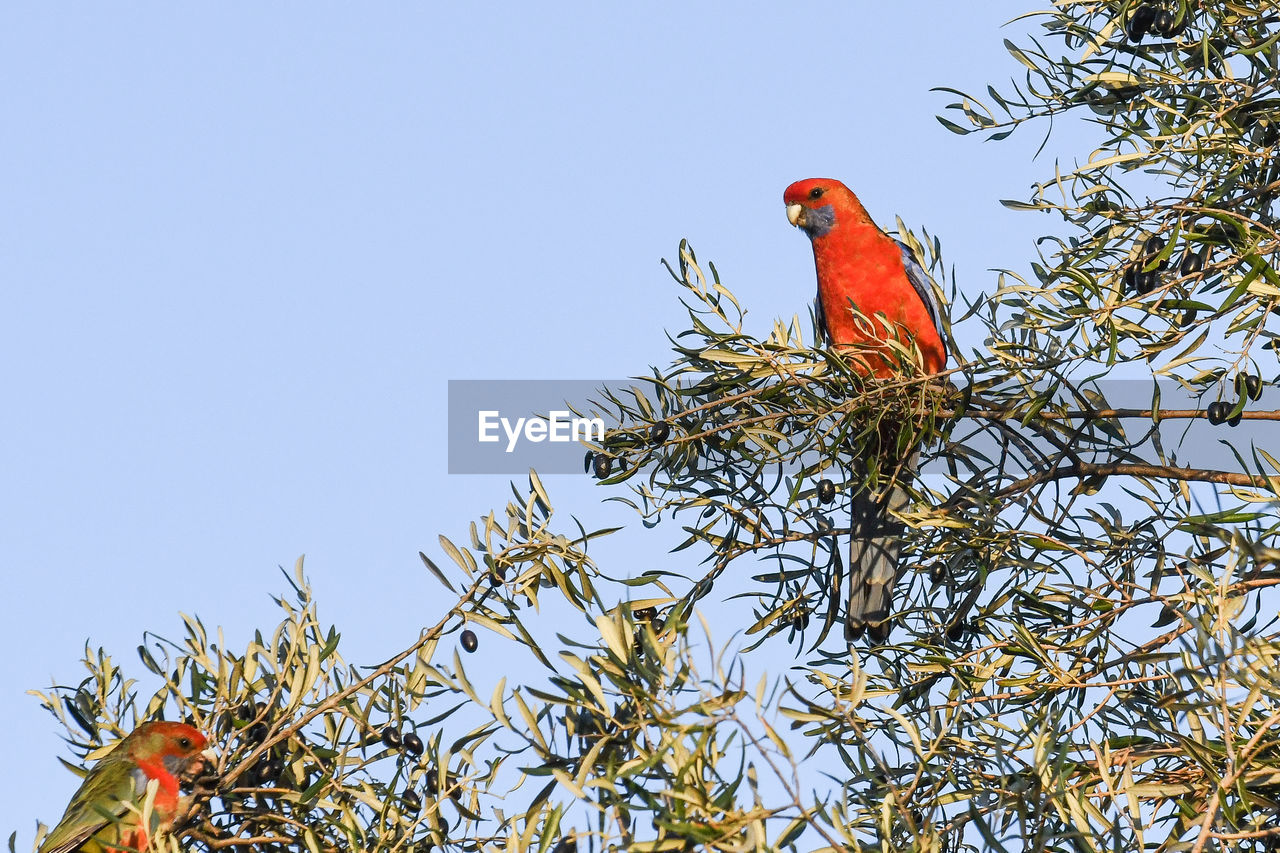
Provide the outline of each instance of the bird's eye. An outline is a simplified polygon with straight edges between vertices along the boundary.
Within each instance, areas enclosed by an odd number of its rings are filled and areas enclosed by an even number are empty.
[[[808,194],[809,198],[815,200],[820,198],[825,192],[824,188],[820,187],[814,187]]]
[[[186,737],[180,737],[178,741],[179,746],[186,749],[191,747],[191,740]]]

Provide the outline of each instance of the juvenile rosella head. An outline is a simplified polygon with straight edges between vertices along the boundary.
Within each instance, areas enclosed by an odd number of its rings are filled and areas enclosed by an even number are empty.
[[[68,806],[63,818],[42,842],[39,853],[69,853],[80,850],[90,853],[115,853],[146,848],[152,830],[169,827],[178,809],[180,779],[198,774],[214,760],[205,735],[192,726],[182,723],[154,721],[142,724],[122,740],[90,770]],[[153,781],[157,784],[152,806],[152,827],[143,827],[137,815],[145,801],[149,785]]]

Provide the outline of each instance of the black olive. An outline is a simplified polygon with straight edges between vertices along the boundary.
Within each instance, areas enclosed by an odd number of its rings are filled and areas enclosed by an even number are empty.
[[[659,422],[652,425],[649,432],[649,440],[652,445],[661,445],[667,440],[670,434],[670,425],[664,422]]]
[[[405,751],[411,755],[415,756],[420,756],[424,750],[424,744],[420,737],[414,732],[410,732],[403,735],[402,741],[402,745]]]
[[[1162,36],[1167,37],[1172,35],[1177,20],[1177,16],[1174,11],[1167,9],[1162,9],[1157,14],[1152,24],[1152,30]]]
[[[1194,252],[1187,250],[1184,254],[1179,267],[1179,271],[1181,275],[1186,276],[1194,274],[1199,272],[1203,269],[1206,258],[1206,248],[1201,248],[1198,252]]]
[[[271,784],[276,782],[283,771],[283,762],[278,759],[268,759],[264,758],[258,764],[254,771],[256,778],[257,784]]]
[[[1126,293],[1131,292],[1136,292],[1138,289],[1138,278],[1140,273],[1138,265],[1131,265],[1126,267],[1123,279]]]
[[[503,566],[495,565],[491,567],[489,574],[489,581],[492,586],[497,586],[505,581],[507,573],[507,568],[504,564]]]
[[[1147,272],[1141,272],[1137,274],[1137,290],[1139,294],[1144,295],[1149,294],[1159,286],[1159,273],[1154,270]]]
[[[397,727],[389,726],[381,732],[381,741],[383,745],[391,749],[396,749],[400,747],[402,742],[402,738],[400,730]]]
[[[436,769],[429,769],[425,775],[424,781],[426,790],[429,795],[434,797],[438,794],[439,786],[439,777]]]
[[[1198,314],[1197,310],[1193,308],[1185,310],[1180,322],[1183,327],[1191,326],[1196,321]]]
[[[792,626],[794,630],[801,631],[807,629],[810,621],[810,614],[807,612],[803,612],[796,615],[792,618]]]
[[[612,459],[606,455],[599,454],[594,457],[592,464],[594,476],[598,479],[604,479],[608,477],[612,466]]]
[[[1155,6],[1144,4],[1138,7],[1131,16],[1125,33],[1131,42],[1140,42],[1156,19],[1158,11]]]
[[[1144,256],[1143,264],[1144,266],[1157,256],[1164,250],[1166,243],[1161,237],[1153,235],[1145,240],[1143,252]],[[1162,270],[1167,267],[1168,263],[1167,259],[1161,259],[1156,268]]]
[[[575,837],[564,837],[560,839],[552,850],[552,853],[577,853],[578,845]]]
[[[836,491],[834,484],[830,479],[821,479],[817,485],[817,497],[821,504],[829,504],[835,499]]]
[[[932,583],[936,585],[944,582],[947,577],[947,568],[940,562],[933,564],[929,572],[929,577]]]
[[[268,735],[269,731],[268,726],[264,723],[257,723],[248,730],[247,736],[250,741],[256,743],[260,743],[264,741]]]
[[[242,721],[247,721],[253,719],[255,715],[255,706],[252,702],[247,702],[237,708],[236,713],[236,718]]]
[[[1206,407],[1206,414],[1209,424],[1218,425],[1224,422],[1230,409],[1224,401],[1213,401]]]
[[[475,652],[478,647],[478,639],[476,634],[469,629],[462,631],[460,638],[460,642],[464,650],[469,653]]]
[[[1244,380],[1245,392],[1250,400],[1255,401],[1259,400],[1262,395],[1264,384],[1260,377],[1250,374],[1245,374]]]
[[[1169,10],[1158,17],[1155,28],[1161,35],[1171,38],[1179,36],[1186,30],[1190,16],[1190,9],[1180,16],[1176,10]]]
[[[966,630],[966,626],[963,621],[957,621],[948,627],[946,631],[947,638],[953,641],[959,641],[964,635]]]
[[[643,633],[641,629],[637,629],[633,635],[633,650],[636,658],[641,660],[644,656],[643,639]]]
[[[639,622],[648,622],[653,620],[656,616],[657,612],[655,607],[650,606],[637,609],[633,611],[633,618]]]
[[[584,473],[590,473],[593,467],[594,453],[590,451],[587,451],[584,458]]]
[[[416,812],[420,811],[423,802],[417,792],[411,789],[405,789],[401,794],[401,800],[412,812]]]
[[[255,703],[255,716],[264,716],[267,709],[267,706],[265,702],[259,701]]]
[[[1227,424],[1232,427],[1238,426],[1242,420],[1243,410],[1242,410],[1230,416],[1226,420]]]

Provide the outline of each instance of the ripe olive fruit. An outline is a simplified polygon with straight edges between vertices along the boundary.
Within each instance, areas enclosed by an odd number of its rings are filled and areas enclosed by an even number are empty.
[[[821,479],[817,485],[817,497],[821,504],[829,504],[835,499],[836,491],[834,484],[830,479]]]
[[[264,759],[258,763],[255,770],[255,774],[257,778],[258,784],[272,784],[276,782],[283,771],[283,762],[278,759]]]
[[[942,563],[938,562],[933,565],[929,571],[929,577],[931,582],[936,585],[944,582],[947,577],[947,569]]]
[[[946,631],[947,638],[953,641],[959,641],[964,635],[966,630],[966,626],[963,621],[957,621],[948,627]]]
[[[460,636],[460,642],[464,650],[469,653],[475,652],[478,647],[478,639],[476,634],[472,630],[468,629],[462,632]]]
[[[653,620],[657,614],[656,607],[649,606],[633,610],[633,618],[638,622],[648,622]]]
[[[659,422],[652,425],[649,432],[649,440],[652,445],[660,445],[664,443],[670,435],[670,425],[664,422]]]
[[[1179,36],[1187,28],[1189,14],[1184,14],[1180,17],[1176,9],[1163,9],[1157,15],[1152,25],[1152,29],[1159,34],[1167,38]]]
[[[417,792],[412,789],[405,789],[400,796],[402,801],[412,812],[416,812],[420,811],[423,802]]]
[[[1259,376],[1243,373],[1236,375],[1234,383],[1237,393],[1243,396],[1247,396],[1250,400],[1257,401],[1261,396],[1263,388],[1263,384]]]
[[[1179,271],[1182,276],[1188,276],[1202,271],[1206,258],[1206,249],[1203,248],[1196,252],[1193,252],[1188,249],[1184,254],[1179,267]]]
[[[396,749],[400,747],[402,742],[402,738],[400,730],[397,727],[389,726],[381,732],[381,741],[384,746],[392,749]]]
[[[411,755],[416,757],[421,755],[424,750],[424,744],[420,737],[414,732],[404,733],[402,740],[402,745],[405,751]]]
[[[1224,422],[1229,411],[1228,405],[1223,401],[1213,401],[1206,407],[1206,416],[1210,424],[1218,425]]]
[[[1154,5],[1142,4],[1134,11],[1129,20],[1126,30],[1127,39],[1132,42],[1140,42],[1154,23],[1158,14],[1158,10]]]
[[[1239,425],[1242,419],[1243,411],[1241,411],[1230,416],[1226,419],[1226,423],[1231,427],[1235,427]],[[1234,408],[1229,405],[1228,403],[1228,408]]]
[[[593,473],[597,479],[604,479],[609,476],[612,466],[612,459],[602,454],[596,454],[592,463]]]
[[[1252,374],[1246,374],[1245,379],[1246,393],[1250,400],[1255,401],[1259,400],[1262,395],[1264,384],[1260,377]]]
[[[1157,256],[1164,250],[1166,243],[1161,237],[1154,235],[1146,239],[1143,250],[1144,258],[1143,264],[1149,263],[1151,259]],[[1168,264],[1167,259],[1163,259],[1158,262],[1157,268],[1162,270],[1166,268]]]

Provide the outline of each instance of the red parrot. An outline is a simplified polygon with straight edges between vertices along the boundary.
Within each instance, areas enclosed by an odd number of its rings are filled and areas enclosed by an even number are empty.
[[[901,370],[899,355],[883,342],[890,338],[919,351],[922,371],[932,374],[945,369],[947,359],[941,308],[929,277],[909,248],[878,228],[854,193],[838,180],[813,178],[792,183],[783,193],[788,220],[811,238],[818,284],[816,309],[819,325],[829,344],[853,357],[851,366],[870,379],[890,379]],[[888,512],[907,507],[908,494],[895,484],[887,494],[878,497],[864,490],[853,496],[850,555],[851,592],[846,619],[846,638],[856,639],[867,629],[874,640],[882,641],[889,634],[892,590],[897,576],[897,559],[903,527]],[[852,306],[864,317],[854,316]]]
[[[179,809],[179,778],[196,774],[214,760],[205,735],[192,726],[181,723],[154,721],[143,723],[121,741],[92,768],[73,797],[61,821],[43,840],[38,853],[128,853],[145,850],[155,830],[168,828]],[[157,782],[150,827],[141,826],[140,815],[151,781]]]

